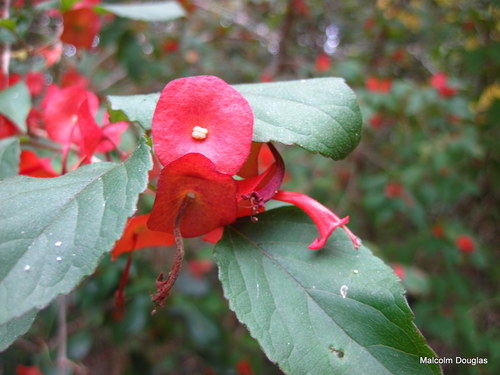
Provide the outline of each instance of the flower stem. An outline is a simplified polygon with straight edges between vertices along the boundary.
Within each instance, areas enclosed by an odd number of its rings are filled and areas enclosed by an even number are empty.
[[[57,360],[57,375],[66,375],[67,373],[68,362],[67,355],[67,334],[66,311],[66,296],[63,295],[58,298],[58,344],[59,344]]]
[[[174,230],[174,234],[176,250],[173,265],[166,280],[165,281],[163,271],[158,277],[156,282],[157,292],[151,297],[155,307],[152,312],[152,315],[156,314],[158,308],[162,307],[166,299],[169,295],[171,289],[175,283],[180,273],[184,256],[184,246],[180,228],[180,222],[189,204],[193,199],[195,198],[188,194],[184,199],[180,207],[175,220]]]

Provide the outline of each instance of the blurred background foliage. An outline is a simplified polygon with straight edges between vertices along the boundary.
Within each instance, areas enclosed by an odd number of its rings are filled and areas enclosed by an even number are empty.
[[[336,162],[293,148],[281,147],[289,176],[284,188],[309,194],[342,215],[350,215],[352,230],[402,278],[417,325],[439,357],[487,357],[488,366],[444,365],[446,374],[500,374],[500,274],[497,260],[499,247],[500,157],[498,150],[500,107],[500,1],[462,0],[350,0],[336,1],[302,0],[249,0],[243,1],[183,0],[187,16],[171,22],[144,22],[102,15],[102,26],[90,49],[80,49],[65,43],[61,60],[44,73],[47,82],[58,82],[65,72],[75,69],[88,79],[92,90],[102,96],[159,92],[168,81],[185,75],[214,74],[231,83],[262,82],[330,76],[342,76],[358,95],[365,123],[361,144],[347,159]],[[73,374],[277,374],[281,372],[264,357],[256,343],[234,317],[222,295],[210,248],[202,241],[188,241],[185,270],[165,308],[152,317],[150,297],[156,276],[172,262],[169,249],[150,249],[135,254],[126,290],[127,302],[125,317],[116,320],[113,298],[127,259],[105,260],[96,273],[68,298],[69,358],[74,361]],[[31,331],[0,356],[0,374],[14,374],[18,365],[37,365],[46,375],[55,373],[55,355],[57,348],[57,305],[40,313]],[[58,24],[43,9],[26,6],[11,9],[17,20],[17,37],[34,46],[50,43]],[[21,73],[43,69],[40,57],[18,53],[11,62],[11,71]],[[150,207],[151,199],[147,197],[141,202],[143,211]]]

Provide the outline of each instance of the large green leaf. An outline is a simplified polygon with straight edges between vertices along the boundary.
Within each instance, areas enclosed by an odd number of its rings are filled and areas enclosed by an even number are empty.
[[[319,78],[315,79],[281,82],[238,85],[234,87],[242,93],[249,102],[254,112],[255,118],[254,141],[261,142],[275,141],[289,145],[298,145],[312,152],[316,152],[334,159],[340,159],[346,156],[356,147],[360,140],[362,121],[355,94],[341,78]]]
[[[317,152],[334,159],[341,159],[350,153],[359,142],[361,131],[361,116],[355,95],[341,78],[319,78],[306,80],[270,83],[237,85],[233,87],[241,92],[251,105],[255,116],[255,124],[253,140],[259,142],[274,141],[289,145],[298,145],[312,152]],[[150,129],[153,114],[160,94],[155,94],[124,96],[109,96],[110,109],[116,120],[120,119],[119,114],[123,114],[131,121],[136,121],[146,129]]]
[[[0,179],[16,175],[18,174],[19,158],[20,152],[19,139],[16,137],[11,137],[0,140]]]
[[[125,163],[94,163],[57,178],[35,178],[23,176],[10,177],[0,182],[0,271],[0,325],[35,308],[43,308],[58,295],[69,293],[84,277],[93,273],[102,255],[110,250],[123,231],[127,218],[134,212],[139,194],[147,187],[148,171],[152,165],[149,147],[143,141],[134,154]]]
[[[153,22],[156,21],[170,21],[185,16],[185,12],[182,6],[177,1],[167,1],[165,2],[148,2],[125,4],[100,4],[97,8],[106,10],[118,16],[131,19]]]
[[[26,130],[26,119],[31,107],[31,97],[28,89],[25,83],[21,81],[15,85],[8,88],[0,92],[0,113],[8,118],[17,126],[20,131],[25,132]]]
[[[0,351],[2,351],[9,347],[17,338],[27,332],[31,326],[36,316],[38,311],[35,309],[25,314],[18,318],[14,318],[0,325]]]
[[[223,238],[216,246],[215,255],[225,295],[240,321],[247,326],[252,336],[256,338],[269,358],[288,374],[402,374],[440,374],[440,368],[436,365],[420,364],[420,357],[431,357],[435,356],[413,323],[413,315],[406,301],[403,288],[394,272],[364,246],[356,251],[344,231],[338,229],[323,249],[315,252],[307,248],[317,234],[317,230],[308,217],[294,207],[284,207],[260,214],[258,223],[242,220],[227,228]]]

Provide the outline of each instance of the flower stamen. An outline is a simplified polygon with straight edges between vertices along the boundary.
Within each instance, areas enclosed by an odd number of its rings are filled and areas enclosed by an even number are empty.
[[[208,129],[203,127],[198,126],[194,126],[192,130],[192,138],[198,140],[202,140],[206,139],[208,133]]]

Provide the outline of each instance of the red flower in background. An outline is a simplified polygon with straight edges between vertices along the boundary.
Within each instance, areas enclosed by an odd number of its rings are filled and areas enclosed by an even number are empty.
[[[78,143],[80,138],[79,130],[76,129],[79,107],[87,99],[90,112],[95,117],[99,105],[97,96],[93,93],[79,86],[72,86],[61,89],[55,85],[50,85],[46,95],[41,105],[42,106],[45,125],[49,138],[56,142],[63,144]]]
[[[325,53],[320,53],[322,54],[318,55],[315,61],[315,68],[317,72],[325,72],[330,70],[331,66],[331,57]]]
[[[4,116],[0,115],[0,139],[6,138],[14,135],[18,133],[18,129],[9,119]]]
[[[451,87],[453,86],[448,85],[448,78],[446,74],[442,72],[438,72],[431,77],[430,82],[433,87],[437,90],[440,96],[444,98],[448,98],[454,96],[458,92],[457,88]]]
[[[70,145],[74,144],[79,147],[80,155],[88,163],[95,152],[107,152],[117,147],[120,142],[121,135],[129,125],[125,122],[110,124],[108,114],[104,118],[104,127],[98,126],[95,120],[99,104],[97,96],[92,92],[79,85],[70,86],[62,89],[55,85],[50,85],[42,104],[43,118],[49,138],[63,145],[63,156],[67,155]]]
[[[391,90],[392,86],[392,81],[389,79],[380,79],[376,77],[371,76],[367,80],[365,84],[366,87],[369,91],[374,92],[387,93]]]
[[[192,276],[196,278],[201,278],[204,276],[214,268],[214,264],[212,260],[208,259],[193,259],[195,260],[190,260],[188,263],[188,269]]]
[[[236,90],[219,78],[211,76],[198,76],[178,79],[169,83],[162,92],[153,117],[152,128],[154,150],[162,164],[166,165],[190,153],[198,153],[203,155],[213,163],[218,172],[232,175],[238,172],[249,154],[253,131],[253,114],[250,106],[244,97]]]
[[[402,185],[398,182],[389,182],[385,187],[384,192],[386,196],[386,197],[391,198],[401,197],[403,194],[404,189]]]
[[[45,78],[42,72],[31,71],[27,72],[24,78],[29,91],[31,96],[35,96],[40,95],[43,91],[45,87]],[[18,74],[13,74],[9,76],[9,85],[11,86],[17,83],[23,79],[22,75]]]
[[[73,45],[78,48],[88,48],[92,47],[93,42],[101,27],[101,22],[99,16],[93,9],[85,7],[70,10],[63,13],[63,32],[60,38],[63,42]]]
[[[369,119],[369,125],[374,129],[380,129],[382,126],[384,122],[384,118],[381,114],[377,113],[374,113]]]
[[[460,235],[456,238],[455,243],[456,245],[459,250],[464,253],[471,253],[475,251],[476,249],[475,243],[471,237],[467,235]]]
[[[397,264],[397,263],[393,265],[393,270],[396,275],[402,280],[404,279],[405,275],[405,269],[401,264]]]
[[[64,74],[61,80],[61,87],[64,88],[72,86],[75,86],[88,87],[89,83],[89,82],[88,78],[80,74],[75,68],[72,68],[67,71]]]
[[[44,375],[37,366],[31,366],[17,365],[16,370],[17,375]]]
[[[19,174],[34,177],[41,177],[46,178],[51,177],[55,177],[59,175],[53,168],[50,162],[50,158],[39,158],[33,151],[29,150],[22,150],[20,157],[20,161]]]

